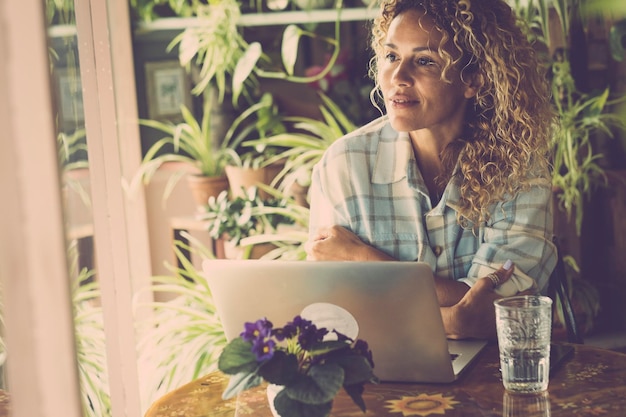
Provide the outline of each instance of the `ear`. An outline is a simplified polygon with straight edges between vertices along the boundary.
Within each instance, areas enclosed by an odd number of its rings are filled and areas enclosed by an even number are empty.
[[[482,87],[483,83],[483,79],[482,74],[474,73],[470,75],[464,80],[463,80],[465,88],[464,93],[465,98],[469,99],[475,96],[480,88]]]

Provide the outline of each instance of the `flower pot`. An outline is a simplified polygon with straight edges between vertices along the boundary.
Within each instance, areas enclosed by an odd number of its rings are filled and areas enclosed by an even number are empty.
[[[244,168],[230,165],[225,167],[226,175],[228,179],[232,199],[238,196],[243,196],[244,190],[248,190],[251,186],[257,186],[259,183],[269,185],[283,168],[285,164],[273,164],[265,167],[257,168]],[[268,199],[270,196],[262,190],[259,190],[259,196],[263,199]]]
[[[208,199],[212,196],[217,197],[221,191],[228,190],[228,180],[226,176],[210,177],[193,174],[189,174],[187,177],[187,182],[197,206],[200,211],[207,203]]]
[[[303,186],[296,182],[295,182],[286,190],[286,195],[293,198],[298,205],[308,208],[309,206],[308,198],[309,186]]]
[[[265,243],[249,246],[242,246],[226,239],[223,243],[223,257],[226,259],[258,259],[277,247],[273,243]]]
[[[284,389],[284,386],[281,385],[269,384],[266,389],[268,402],[273,416],[276,417],[281,417],[277,412],[274,406],[274,400],[278,393]]]

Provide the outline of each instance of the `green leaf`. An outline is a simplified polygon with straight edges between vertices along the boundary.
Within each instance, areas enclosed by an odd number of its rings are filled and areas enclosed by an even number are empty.
[[[298,49],[298,45],[302,32],[302,31],[297,25],[288,25],[283,32],[283,38],[281,48],[281,54],[284,67],[287,74],[292,76],[294,73],[294,69],[297,58]]]
[[[366,412],[366,406],[364,401],[362,397],[364,390],[363,384],[355,384],[351,385],[344,385],[344,389],[352,399],[355,404],[364,412]]]
[[[363,356],[354,354],[356,355],[339,356],[335,358],[331,358],[332,362],[342,367],[344,371],[344,385],[361,384],[367,382],[375,381],[376,378],[370,365],[367,359]]]
[[[240,338],[235,338],[225,347],[218,361],[218,369],[227,374],[232,375],[242,372],[253,372],[257,367],[256,357],[252,351],[252,344]]]
[[[286,392],[286,390],[282,390],[277,395],[274,401],[274,406],[278,414],[283,417],[326,417],[329,415],[332,408],[332,400],[321,404],[307,404],[296,400],[290,397]]]
[[[237,63],[233,73],[232,81],[233,91],[233,103],[236,103],[243,89],[244,84],[256,66],[256,65],[262,54],[262,48],[260,42],[252,42]]]
[[[259,385],[262,381],[262,378],[255,373],[242,372],[232,376],[231,377],[227,386],[222,396],[223,399],[227,399],[231,398],[235,396],[239,393]]]
[[[289,385],[298,375],[298,362],[296,356],[292,354],[288,354],[283,351],[275,351],[273,357],[262,365],[259,370],[259,375],[268,382],[277,385]]]
[[[317,356],[329,353],[330,352],[343,349],[347,349],[351,346],[345,341],[331,340],[329,341],[325,341],[314,343],[309,350],[310,354],[313,356]]]
[[[286,387],[285,392],[293,399],[308,404],[322,404],[333,400],[343,385],[344,377],[344,371],[338,364],[319,364],[311,367],[307,375],[300,375],[294,383]]]

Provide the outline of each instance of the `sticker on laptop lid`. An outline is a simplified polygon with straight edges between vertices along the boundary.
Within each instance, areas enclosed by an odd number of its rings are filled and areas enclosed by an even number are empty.
[[[311,321],[319,328],[326,328],[330,332],[328,336],[334,337],[336,335],[330,331],[334,330],[356,341],[358,335],[359,329],[357,321],[352,314],[343,308],[334,304],[328,303],[315,303],[309,305],[302,310],[301,315],[304,318]]]

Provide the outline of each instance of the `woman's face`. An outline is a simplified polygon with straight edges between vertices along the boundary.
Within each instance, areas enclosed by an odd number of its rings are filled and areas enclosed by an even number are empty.
[[[467,100],[476,93],[476,89],[462,82],[457,68],[451,68],[448,72],[448,77],[452,82],[443,81],[441,77],[444,66],[444,59],[437,53],[442,34],[434,28],[430,19],[422,17],[422,13],[414,10],[409,10],[395,17],[391,23],[384,44],[384,51],[378,62],[378,78],[389,119],[395,130],[409,132],[425,129],[429,130],[443,140],[451,140],[461,134]],[[459,52],[446,51],[453,55]]]

